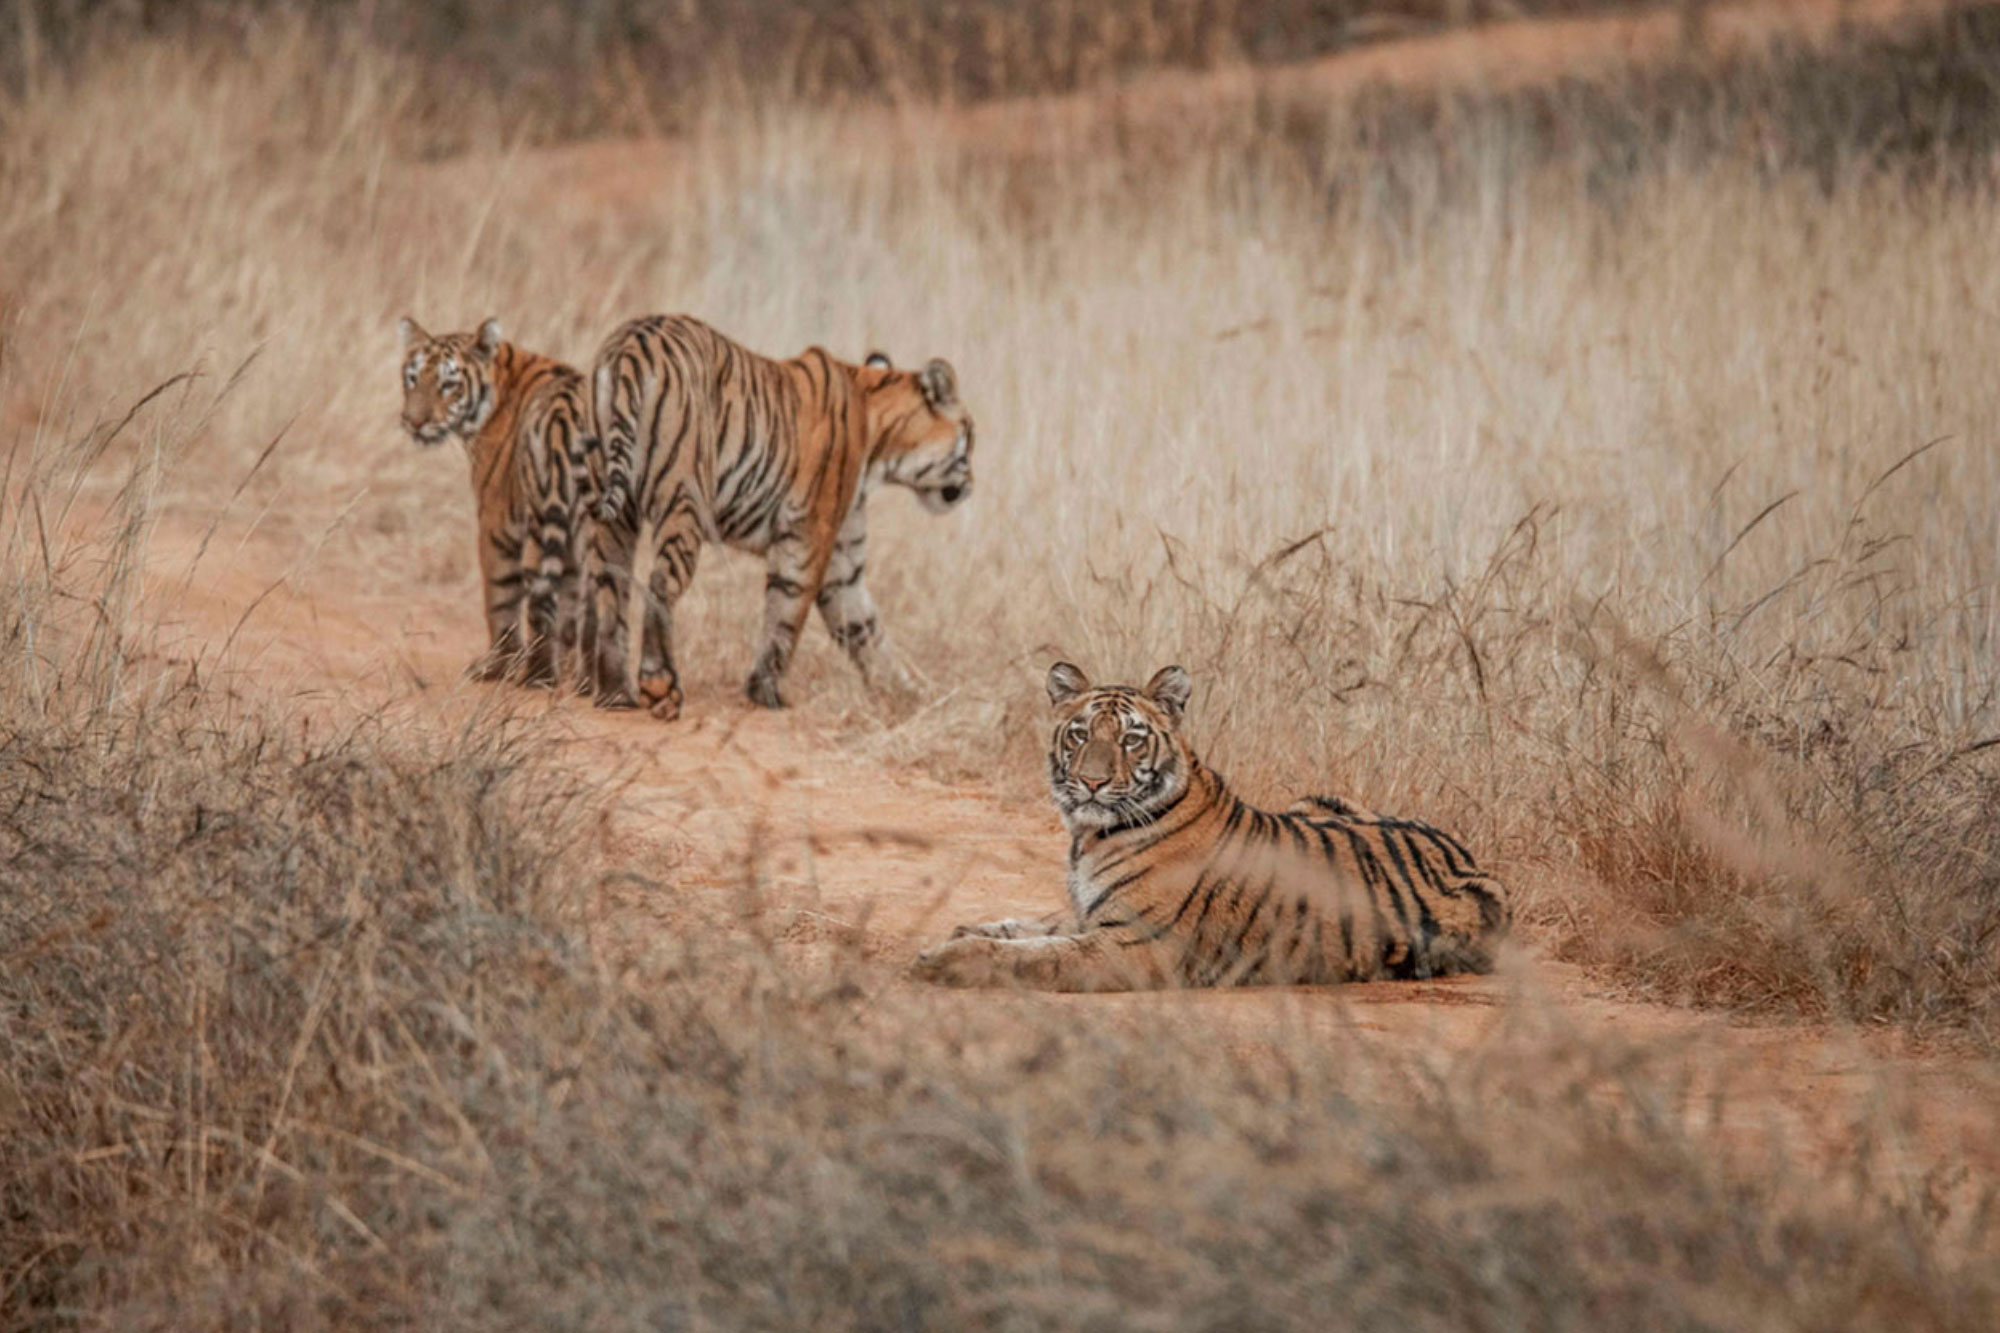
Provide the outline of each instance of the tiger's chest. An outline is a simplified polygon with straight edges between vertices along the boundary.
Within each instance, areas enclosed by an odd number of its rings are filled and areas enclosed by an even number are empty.
[[[1075,919],[1081,924],[1084,920],[1087,909],[1096,897],[1093,887],[1094,879],[1084,859],[1073,856],[1068,869],[1067,880],[1067,891]]]

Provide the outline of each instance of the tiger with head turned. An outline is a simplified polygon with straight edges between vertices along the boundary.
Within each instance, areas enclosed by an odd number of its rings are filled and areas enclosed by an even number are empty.
[[[419,445],[432,448],[455,435],[467,450],[477,511],[478,545],[489,646],[467,671],[472,678],[552,685],[563,675],[565,648],[588,643],[583,555],[600,483],[599,465],[586,382],[577,369],[504,341],[497,320],[487,319],[476,332],[431,336],[407,316],[400,321],[404,399],[401,423]],[[577,683],[588,688],[587,674],[576,670]]]
[[[717,541],[767,557],[764,632],[746,690],[759,706],[782,707],[780,685],[812,607],[872,685],[902,683],[865,580],[868,497],[883,482],[906,486],[933,513],[947,512],[971,494],[973,426],[948,363],[934,359],[918,372],[899,371],[878,353],[861,365],[846,364],[817,347],[784,362],[759,356],[690,316],[658,316],[631,321],[612,333],[593,370],[595,422],[605,450],[606,480],[596,533],[597,698],[608,707],[643,702],[658,718],[676,718],[683,701],[672,643],[672,608],[692,579],[703,544]]]
[[[1222,776],[1202,763],[1180,730],[1192,683],[1181,667],[1164,668],[1144,687],[1093,687],[1078,667],[1057,662],[1046,682],[1056,717],[1048,758],[1050,788],[1070,836],[1069,911],[1054,919],[965,926],[915,962],[918,977],[956,986],[1008,984],[1067,991],[1364,981],[1488,971],[1512,918],[1508,892],[1451,836],[1420,822],[1379,816],[1334,798],[1307,797],[1280,814],[1256,809],[1235,795]]]

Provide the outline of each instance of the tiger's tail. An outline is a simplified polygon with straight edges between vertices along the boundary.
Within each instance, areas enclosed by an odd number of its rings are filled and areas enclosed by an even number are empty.
[[[572,555],[572,528],[567,508],[559,502],[548,507],[539,517],[537,537],[541,550],[540,566],[533,573],[532,592],[539,596],[553,596],[568,576]]]
[[[595,419],[605,467],[604,486],[596,509],[600,521],[617,524],[622,518],[635,523],[636,517],[631,515],[635,487],[634,480],[636,445],[635,422],[617,414],[615,408],[616,371],[612,364],[601,364],[595,372]]]

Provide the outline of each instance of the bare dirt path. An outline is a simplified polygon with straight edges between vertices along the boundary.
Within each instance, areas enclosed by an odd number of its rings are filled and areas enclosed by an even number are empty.
[[[534,718],[575,771],[616,786],[615,810],[604,832],[607,856],[634,876],[632,888],[606,903],[601,928],[627,948],[668,947],[687,931],[757,924],[801,967],[817,966],[833,948],[856,956],[870,986],[925,1006],[937,1017],[1057,1009],[1078,1024],[1138,1036],[1162,1020],[1205,1027],[1221,1048],[1250,1052],[1275,1033],[1350,1051],[1357,1040],[1451,1059],[1498,1049],[1527,1030],[1542,1044],[1622,1033],[1680,1092],[1661,1113],[1837,1167],[1859,1123],[1890,1134],[1891,1165],[1916,1184],[1941,1164],[1968,1163],[1985,1179],[2000,1171],[1994,1120],[2000,1089],[1984,1065],[1914,1048],[1891,1033],[1731,1021],[1720,1016],[1618,998],[1574,969],[1534,959],[1532,939],[1497,977],[1331,989],[1118,996],[1056,996],[932,990],[904,979],[909,956],[960,921],[1045,911],[1060,903],[1064,840],[1052,813],[870,763],[804,713],[755,711],[737,697],[698,698],[680,724],[594,710],[585,701],[462,682],[459,671],[483,643],[475,605],[466,596],[340,589],[320,570],[310,596],[293,590],[302,554],[258,536],[220,532],[190,571],[203,533],[168,520],[154,538],[145,593],[160,624],[160,651],[334,718],[374,713],[415,734],[510,716]]]

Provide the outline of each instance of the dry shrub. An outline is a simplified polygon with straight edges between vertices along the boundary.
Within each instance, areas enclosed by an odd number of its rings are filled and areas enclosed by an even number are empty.
[[[1253,797],[1329,790],[1454,826],[1513,878],[1540,943],[1662,994],[1727,1005],[1989,1025],[2000,967],[1992,781],[2000,716],[1993,629],[1996,392],[1982,354],[2000,298],[1991,225],[1993,16],[1979,9],[1888,39],[1854,36],[1830,52],[1495,95],[1238,96],[1175,104],[1166,121],[1141,96],[915,114],[713,100],[688,137],[547,153],[504,146],[505,109],[475,99],[442,116],[415,99],[414,67],[352,35],[330,49],[299,23],[102,48],[72,78],[12,103],[0,149],[0,247],[11,322],[6,420],[34,421],[43,402],[106,404],[201,357],[222,368],[261,352],[165,498],[174,520],[204,522],[235,494],[268,539],[318,553],[298,582],[462,590],[467,654],[478,635],[462,473],[395,435],[392,324],[406,310],[438,328],[498,314],[523,342],[584,360],[615,321],[644,309],[692,309],[756,347],[951,355],[981,427],[978,501],[940,525],[888,493],[875,504],[870,582],[931,699],[903,715],[870,698],[816,630],[802,650],[795,699],[863,750],[1036,802],[1041,672],[1061,654],[1108,678],[1181,661],[1196,674],[1199,741]],[[755,564],[716,553],[679,617],[694,706],[730,706],[756,626]],[[447,163],[410,160],[439,136],[493,146]]]
[[[1008,120],[713,103],[686,139],[546,156],[509,147],[505,106],[425,103],[413,63],[303,25],[247,22],[226,35],[110,43],[0,111],[0,425],[9,439],[0,738],[0,1322],[19,1325],[1178,1326],[1621,1327],[1992,1327],[1999,1312],[1984,1212],[1883,1164],[1889,1126],[1831,1180],[1678,1116],[1687,1091],[1631,1047],[1522,1007],[1479,1054],[1413,1056],[1301,1018],[1223,1049],[1164,996],[1139,1033],[1001,996],[952,1011],[851,958],[803,963],[746,921],[606,952],[591,802],[534,733],[328,723],[308,704],[232,694],[152,640],[134,603],[147,529],[251,512],[309,589],[458,590],[468,657],[478,633],[464,475],[394,436],[393,319],[407,309],[438,328],[498,313],[524,342],[583,359],[614,320],[644,308],[691,308],[759,347],[951,355],[980,422],[979,498],[947,528],[883,497],[869,567],[890,626],[935,691],[914,714],[866,698],[820,635],[803,652],[795,698],[853,748],[1032,801],[1048,657],[1129,679],[1173,658],[1196,672],[1200,742],[1255,797],[1325,789],[1457,827],[1520,885],[1530,942],[1631,984],[1700,1001],[1989,1025],[1996,987],[1995,455],[1989,325],[2000,304],[1985,133],[1944,79],[1909,104],[1970,131],[1817,150],[1836,74],[1872,70],[1836,105],[1885,107],[1921,46],[1625,86],[1622,120],[1572,88],[1553,100],[1220,102],[1160,133],[1142,115]],[[717,553],[682,616],[692,708],[735,706],[761,572]],[[126,403],[199,357],[235,386],[175,385],[123,426]],[[1993,46],[1964,23],[1937,39],[1976,69]],[[84,480],[56,437],[103,458]]]
[[[1672,1109],[1686,1094],[1642,1053],[1523,1000],[1490,1041],[1458,1057],[1374,1048],[1360,1028],[1314,1022],[1306,1002],[1248,1040],[1219,1047],[1202,1024],[1176,1024],[1171,996],[1137,1034],[1001,996],[940,1023],[933,992],[902,988],[842,954],[802,964],[747,921],[608,954],[591,941],[606,872],[581,851],[594,806],[528,732],[316,727],[231,697],[148,649],[148,627],[107,586],[144,553],[99,545],[43,547],[34,515],[60,506],[36,489],[14,494],[4,626],[15,651],[0,688],[0,1327],[266,1327],[1321,1327],[1332,1310],[1351,1327],[1988,1328],[2000,1313],[1983,1210],[1940,1177],[1909,1181],[1862,1136],[1836,1181],[1784,1171],[1758,1146],[1686,1125]],[[146,518],[150,486],[133,477],[128,516]]]

